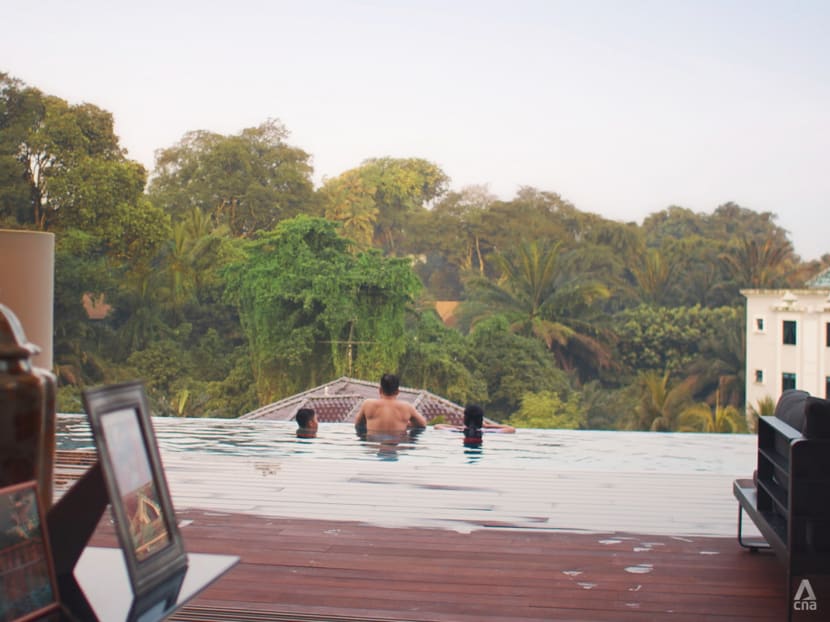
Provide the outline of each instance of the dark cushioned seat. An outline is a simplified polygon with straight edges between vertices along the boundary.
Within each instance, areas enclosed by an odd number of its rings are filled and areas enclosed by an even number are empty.
[[[807,401],[810,396],[808,392],[796,389],[789,389],[782,393],[775,408],[774,416],[788,424],[799,432],[803,432],[805,413],[805,406]]]
[[[803,435],[808,438],[830,438],[830,401],[812,396],[806,399],[804,407],[804,422],[802,430]]]

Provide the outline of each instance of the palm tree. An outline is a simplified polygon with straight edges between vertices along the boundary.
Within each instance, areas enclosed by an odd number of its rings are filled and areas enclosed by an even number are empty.
[[[598,282],[586,280],[584,276],[568,269],[566,258],[560,251],[560,242],[549,246],[533,242],[521,244],[516,251],[515,259],[504,254],[494,255],[494,261],[502,274],[496,282],[482,277],[470,281],[471,301],[469,308],[481,309],[478,319],[500,313],[508,317],[511,331],[541,339],[554,354],[562,369],[571,370],[579,367],[585,372],[585,366],[606,367],[611,363],[610,347],[606,343],[611,337],[592,321],[595,314],[594,304],[609,297],[610,293],[606,287]]]
[[[722,406],[717,402],[714,408],[705,403],[698,403],[684,409],[678,420],[678,431],[697,431],[709,433],[733,433],[746,431],[746,421],[737,408],[731,405]]]
[[[204,284],[205,274],[214,266],[216,256],[223,239],[229,235],[230,229],[225,225],[214,226],[211,218],[203,213],[198,207],[194,207],[187,215],[185,219],[175,224],[173,228],[173,236],[166,251],[165,262],[165,284],[161,292],[167,303],[175,314],[181,314],[185,305],[198,300],[199,291]]]
[[[778,236],[768,235],[764,240],[760,241],[743,236],[729,253],[722,254],[721,259],[741,287],[749,287],[757,289],[774,287],[781,284],[781,280],[786,278],[794,266],[794,252],[791,242]]]
[[[675,386],[670,385],[670,372],[661,373],[654,371],[649,371],[641,374],[637,381],[641,390],[639,403],[634,410],[634,419],[630,427],[641,430],[662,431],[674,431],[678,428],[680,416],[688,407],[696,380],[696,377],[690,377]]]
[[[154,287],[153,282],[155,274],[145,266],[140,266],[128,273],[122,288],[123,299],[123,308],[129,311],[126,320],[119,330],[121,347],[125,354],[143,349],[150,343],[167,334],[169,329],[162,316],[159,301],[160,288]]]
[[[747,425],[750,430],[754,432],[756,431],[759,417],[766,416],[773,416],[775,412],[776,402],[772,397],[767,395],[759,400],[755,406],[749,404],[747,411]]]
[[[654,304],[664,304],[666,300],[676,272],[676,264],[667,261],[664,255],[657,249],[648,250],[642,263],[634,266],[631,270],[639,288],[640,294],[644,302]]]
[[[745,367],[746,337],[743,313],[729,309],[729,316],[722,316],[721,330],[716,330],[717,336],[704,339],[700,345],[700,355],[688,368],[689,373],[699,378],[698,393],[710,403],[719,397],[722,402],[736,407],[743,403],[745,388]]]

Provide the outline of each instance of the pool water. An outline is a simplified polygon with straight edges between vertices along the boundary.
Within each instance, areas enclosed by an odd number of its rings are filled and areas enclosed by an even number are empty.
[[[351,424],[321,424],[316,439],[297,439],[295,422],[251,420],[156,418],[152,422],[162,452],[235,456],[269,460],[292,457],[322,461],[398,461],[421,465],[450,466],[472,464],[535,470],[615,472],[703,473],[740,476],[752,472],[758,442],[754,435],[520,429],[514,434],[486,434],[480,448],[464,447],[461,434],[452,431],[428,429],[414,437],[396,444],[388,444],[359,440]],[[59,415],[57,449],[95,449],[85,415]]]

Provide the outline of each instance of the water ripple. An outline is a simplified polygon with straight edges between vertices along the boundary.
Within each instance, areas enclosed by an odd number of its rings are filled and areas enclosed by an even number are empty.
[[[755,437],[750,435],[674,434],[638,432],[519,429],[515,435],[489,434],[473,456],[464,448],[460,434],[448,431],[430,430],[407,441],[391,445],[358,440],[351,424],[321,424],[316,439],[299,439],[295,437],[296,424],[292,422],[224,419],[189,419],[153,417],[153,424],[159,445],[164,451],[250,456],[266,459],[294,456],[324,460],[423,460],[425,465],[487,464],[491,466],[509,465],[514,468],[551,469],[555,472],[578,471],[624,472],[699,473],[730,474],[743,473],[754,460],[756,445]],[[59,449],[95,449],[85,415],[59,415],[57,443]]]

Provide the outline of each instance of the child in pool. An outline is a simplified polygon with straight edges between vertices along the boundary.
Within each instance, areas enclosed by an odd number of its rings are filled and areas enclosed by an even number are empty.
[[[317,422],[315,411],[310,408],[300,408],[296,413],[295,417],[298,427],[296,434],[297,438],[315,438],[318,430],[318,420]]]

